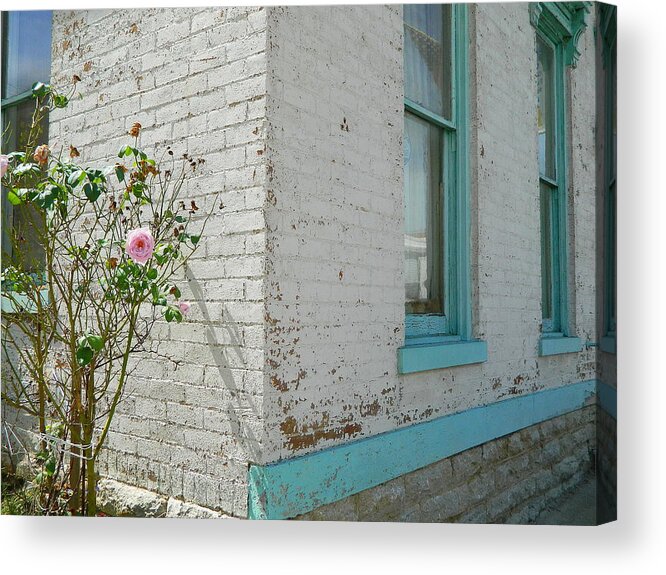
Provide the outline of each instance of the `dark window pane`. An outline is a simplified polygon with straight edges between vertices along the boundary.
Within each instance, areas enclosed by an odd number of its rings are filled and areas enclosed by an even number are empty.
[[[552,216],[551,209],[550,190],[547,185],[541,184],[541,224],[542,246],[541,253],[542,259],[541,263],[542,271],[541,275],[542,279],[542,317],[549,320],[553,320],[552,283],[552,235],[551,220]]]
[[[557,179],[556,168],[556,143],[555,120],[554,49],[537,36],[537,67],[538,101],[537,116],[538,128],[539,162],[540,174],[553,180]]]
[[[2,99],[9,98],[29,90],[36,81],[48,82],[50,77],[51,51],[51,11],[12,11],[5,14],[6,22],[5,35],[3,49],[3,82]]]
[[[452,90],[451,81],[452,72],[451,57],[452,34],[451,5],[404,5],[404,52],[405,96],[412,101],[445,118],[451,120],[451,94]]]
[[[408,112],[405,117],[404,157],[405,217],[405,288],[407,313],[442,313],[442,276],[443,252],[441,174],[441,164],[443,152],[442,131],[438,128]]]
[[[7,190],[2,188],[2,213],[3,232],[2,243],[2,259],[3,265],[12,264],[26,271],[36,271],[43,268],[44,254],[37,237],[38,230],[44,227],[37,210],[23,206],[12,206],[6,198]],[[28,140],[33,113],[35,109],[35,101],[31,99],[20,104],[7,107],[3,110],[3,132],[2,147],[3,151],[24,150]],[[36,140],[36,144],[47,143],[48,117],[44,117],[40,125],[39,134]]]

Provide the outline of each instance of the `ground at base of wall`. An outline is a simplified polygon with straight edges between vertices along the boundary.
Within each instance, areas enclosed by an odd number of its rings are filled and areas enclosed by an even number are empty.
[[[596,478],[592,475],[588,475],[581,483],[548,505],[537,517],[533,523],[539,525],[584,526],[596,526],[598,522],[597,500],[596,493],[597,485]]]

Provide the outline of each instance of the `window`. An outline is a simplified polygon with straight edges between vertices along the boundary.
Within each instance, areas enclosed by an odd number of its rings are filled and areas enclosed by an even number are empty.
[[[536,28],[536,56],[537,90],[536,98],[541,240],[542,312],[542,336],[540,344],[540,355],[549,355],[581,351],[582,347],[580,339],[572,336],[568,313],[568,286],[569,268],[568,264],[567,203],[567,178],[568,152],[566,127],[568,123],[566,66],[574,66],[578,57],[576,42],[585,25],[586,3],[534,3],[530,5],[532,21]]]
[[[463,5],[404,5],[404,176],[405,346],[399,350],[398,371],[405,373],[485,361],[487,354],[485,342],[472,341],[469,246],[468,127],[467,7]]]
[[[599,5],[600,23],[602,39],[603,82],[604,96],[603,118],[604,180],[604,278],[603,335],[601,339],[601,350],[615,354],[616,346],[616,196],[617,158],[617,102],[616,98],[617,80],[616,39],[617,13],[615,5]]]
[[[32,97],[31,87],[36,81],[48,82],[50,76],[51,56],[51,11],[11,11],[2,14],[2,132],[2,152],[22,149],[28,144],[27,137],[35,107],[35,101]],[[3,266],[13,264],[27,271],[38,271],[43,268],[43,255],[32,231],[39,222],[35,211],[26,206],[13,207],[2,190],[2,258]],[[48,134],[48,118],[43,118],[38,144],[46,143]],[[20,244],[20,251],[14,248]]]

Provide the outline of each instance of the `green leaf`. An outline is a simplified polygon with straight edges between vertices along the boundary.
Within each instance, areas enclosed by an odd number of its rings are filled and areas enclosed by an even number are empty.
[[[181,297],[181,290],[175,285],[171,287],[170,292],[175,298],[180,299]]]
[[[150,268],[147,272],[147,278],[151,280],[155,280],[157,278],[158,274],[157,270],[154,268]]]
[[[13,175],[20,175],[31,172],[39,173],[40,172],[39,168],[36,164],[32,163],[22,163],[17,166],[13,171]]]
[[[45,210],[47,210],[52,207],[53,204],[57,198],[60,190],[57,186],[52,186],[46,189],[45,189],[38,193],[34,199],[34,203],[39,207]]]
[[[48,476],[52,476],[55,472],[56,464],[55,458],[51,457],[47,462],[45,467],[45,471]]]
[[[190,238],[191,241],[193,245],[197,245],[200,239],[200,236],[191,235]]]
[[[115,173],[118,180],[118,182],[122,182],[125,178],[125,171],[119,166],[115,168]]]
[[[175,217],[175,221],[178,223],[185,223],[187,220],[188,219],[180,215],[178,215]]]
[[[57,94],[53,96],[53,102],[56,108],[65,108],[67,105],[69,101],[67,97],[63,95]]]
[[[14,206],[20,205],[22,203],[22,199],[12,190],[8,190],[8,201]]]
[[[95,351],[101,351],[104,345],[104,341],[101,336],[93,335],[89,335],[86,337],[86,341],[91,348]]]
[[[89,201],[94,202],[98,199],[101,194],[101,188],[96,184],[86,183],[83,188],[85,194]]]
[[[182,321],[182,312],[177,308],[169,305],[165,311],[164,316],[166,321],[169,322],[175,321],[179,323]]]
[[[75,187],[81,183],[85,176],[85,172],[79,168],[71,174],[68,178],[67,182],[71,187]]]
[[[92,361],[94,353],[92,348],[85,346],[87,347],[78,347],[76,353],[76,359],[78,364],[82,367],[88,365]]]

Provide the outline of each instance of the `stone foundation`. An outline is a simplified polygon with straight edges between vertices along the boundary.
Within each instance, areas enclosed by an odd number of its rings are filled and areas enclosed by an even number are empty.
[[[151,491],[135,487],[109,479],[101,479],[98,484],[98,509],[107,515],[123,517],[182,518],[229,518],[229,516],[201,506],[174,498],[167,498]]]
[[[324,506],[295,518],[301,520],[490,523],[530,523],[554,500],[581,482],[594,468],[596,406],[589,406],[489,442],[329,505]]]

